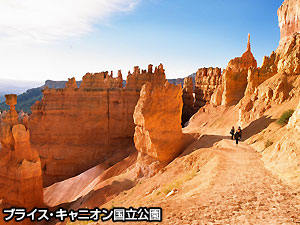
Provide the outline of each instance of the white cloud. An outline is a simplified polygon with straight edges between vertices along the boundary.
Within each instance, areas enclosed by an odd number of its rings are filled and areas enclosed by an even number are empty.
[[[115,13],[125,12],[133,10],[139,0],[0,0],[0,38],[1,38],[17,41],[32,40],[46,42],[82,35],[93,30],[93,25],[97,23],[104,23]]]

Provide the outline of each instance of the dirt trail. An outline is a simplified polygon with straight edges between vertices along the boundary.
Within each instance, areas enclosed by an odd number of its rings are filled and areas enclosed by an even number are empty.
[[[221,156],[221,162],[217,169],[215,176],[207,189],[200,189],[195,187],[192,195],[185,193],[180,193],[170,198],[165,199],[159,202],[159,206],[163,208],[164,218],[162,224],[263,224],[300,224],[300,197],[296,190],[283,184],[280,180],[271,174],[264,166],[260,159],[260,155],[247,145],[242,143],[237,148],[232,140],[222,140],[211,149]],[[197,186],[197,176],[192,180]],[[153,205],[157,205],[158,201]]]
[[[245,144],[241,144],[237,148],[234,142],[228,140],[224,140],[216,145],[221,148],[217,150],[222,154],[222,164],[218,167],[218,171],[216,176],[209,188],[194,196],[186,201],[176,201],[176,197],[174,197],[174,202],[170,201],[161,204],[165,212],[172,211],[165,219],[163,224],[296,224],[300,224],[300,197],[295,190],[285,185],[277,178],[272,175],[264,166],[260,158],[260,154],[255,152],[252,148]]]

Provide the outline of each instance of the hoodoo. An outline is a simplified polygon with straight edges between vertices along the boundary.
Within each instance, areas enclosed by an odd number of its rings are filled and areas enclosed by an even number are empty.
[[[180,86],[171,84],[167,81],[162,85],[155,85],[147,82],[143,87],[140,94],[140,98],[135,108],[134,115],[133,114],[135,125],[136,123],[134,138],[135,145],[140,154],[141,158],[152,158],[154,162],[156,159],[158,164],[162,163],[164,165],[174,159],[179,154],[182,149],[182,140],[181,117],[183,103],[182,102],[182,90]],[[155,167],[150,173],[155,173]],[[143,173],[145,175],[144,170]]]
[[[42,174],[40,158],[37,152],[31,149],[30,144],[30,136],[28,131],[23,124],[18,124],[18,115],[15,109],[15,105],[17,102],[17,95],[6,95],[6,102],[10,107],[10,109],[4,117],[2,123],[0,123],[0,169],[0,197],[3,201],[3,204],[24,207],[28,207],[43,206],[43,197]]]
[[[257,62],[254,57],[251,51],[250,38],[250,33],[248,36],[247,48],[245,52],[242,56],[231,60],[228,65],[226,69],[223,73],[223,85],[224,89],[222,97],[222,105],[230,106],[235,104],[239,102],[239,101],[244,95],[245,89],[246,91],[247,83],[248,69],[252,67],[253,68],[257,68]]]

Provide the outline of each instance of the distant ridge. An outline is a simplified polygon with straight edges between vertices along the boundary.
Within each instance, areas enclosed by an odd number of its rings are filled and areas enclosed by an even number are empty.
[[[43,96],[42,91],[45,87],[57,89],[64,88],[67,81],[60,81],[46,80],[44,85],[43,85],[39,87],[29,89],[25,92],[21,94],[18,95],[18,102],[16,106],[16,110],[19,111],[23,111],[29,113],[31,113],[30,107],[37,101],[41,100]],[[2,93],[0,93],[0,111],[7,110],[10,108],[6,105],[4,95],[10,92],[14,93],[14,90],[10,90]],[[175,84],[179,84],[183,87],[184,79],[185,78],[179,78],[175,79],[168,79],[169,83]],[[195,85],[195,77],[196,73],[192,73],[194,74],[189,75],[189,77],[193,77],[193,81]],[[79,87],[81,83],[81,81],[77,81],[77,86]],[[124,79],[123,83],[124,87],[126,82]]]

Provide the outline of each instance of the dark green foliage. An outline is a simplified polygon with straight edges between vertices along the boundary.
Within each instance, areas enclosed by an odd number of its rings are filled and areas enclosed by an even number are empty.
[[[19,111],[23,110],[24,112],[31,113],[30,107],[37,101],[41,100],[43,95],[42,93],[42,89],[43,88],[40,87],[36,88],[30,89],[23,93],[19,95],[18,96],[18,102],[16,106],[16,110]],[[10,107],[6,105],[5,102],[1,102],[3,103],[0,103],[0,110],[8,110],[9,108]]]
[[[281,116],[277,121],[278,124],[282,126],[286,125],[288,123],[289,119],[292,115],[294,112],[294,110],[290,110],[292,109],[289,110],[284,112]]]
[[[269,146],[273,145],[274,142],[270,140],[267,140],[265,143],[265,148],[268,148]]]
[[[4,94],[0,93],[0,102],[1,102],[5,101],[5,97]]]

